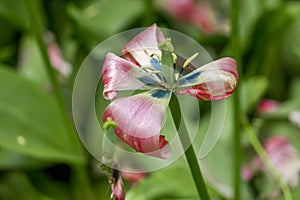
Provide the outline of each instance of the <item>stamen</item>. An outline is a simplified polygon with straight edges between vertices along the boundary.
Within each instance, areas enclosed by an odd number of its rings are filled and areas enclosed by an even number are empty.
[[[173,61],[173,63],[176,63],[177,59],[177,55],[174,53],[172,53]]]
[[[181,68],[179,73],[177,77],[177,79],[178,81],[180,74],[181,76],[185,68],[189,66],[192,61],[197,57],[199,53],[196,53],[194,54],[185,61],[182,68]]]
[[[141,68],[140,66],[140,70],[146,69],[150,71],[147,71],[147,73],[152,74],[156,74],[156,75],[160,81],[161,80],[166,81],[164,77],[164,75],[162,71],[153,69],[153,67],[146,66],[142,66]]]
[[[172,53],[173,62],[173,66],[174,72],[176,70],[176,66],[177,56],[175,53]]]
[[[150,57],[154,58],[153,57],[155,56],[161,63],[161,58],[158,54],[154,53],[153,54],[152,53]]]
[[[184,62],[183,68],[187,68],[185,67],[189,66],[190,63],[197,57],[199,53],[196,53],[194,54]]]
[[[144,69],[145,69],[153,71],[154,70],[153,67],[147,66],[141,66],[140,69],[140,71]]]
[[[153,71],[149,72],[151,74],[159,74],[163,75],[163,72],[158,70]]]

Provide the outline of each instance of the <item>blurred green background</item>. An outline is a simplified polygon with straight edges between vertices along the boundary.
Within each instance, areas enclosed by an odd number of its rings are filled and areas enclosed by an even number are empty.
[[[230,36],[231,29],[230,20],[230,0],[192,1],[191,6],[199,8],[195,15],[189,15],[190,7],[174,7],[175,0],[158,1],[142,0],[0,0],[0,199],[59,199],[110,199],[110,187],[106,176],[101,172],[99,163],[86,152],[67,117],[71,119],[71,103],[72,88],[77,71],[87,54],[102,41],[119,32],[133,28],[151,26],[154,22],[159,26],[179,31],[188,35],[204,46],[214,59],[226,56],[232,56]],[[240,50],[242,71],[240,83],[241,101],[241,113],[250,122],[253,129],[261,141],[274,135],[284,135],[299,152],[300,148],[300,117],[291,120],[291,113],[300,111],[300,1],[268,0],[243,0],[240,4],[239,24],[240,30]],[[178,199],[197,199],[197,194],[188,169],[183,159],[165,169],[149,174],[148,177],[134,186],[126,182],[127,199],[139,200]],[[206,177],[211,195],[216,199],[232,199],[233,151],[232,145],[233,123],[233,98],[227,100],[228,110],[225,126],[220,140],[209,157],[202,161],[209,176]],[[252,181],[242,181],[242,199],[283,199],[280,193],[273,196],[279,188],[268,173],[261,173]],[[57,103],[57,95],[48,75],[47,66],[35,34],[40,26],[30,21],[29,10],[42,26],[42,38],[55,73],[66,109],[66,114],[61,114],[62,104]],[[243,161],[245,165],[249,164],[255,153],[246,135],[242,132]],[[261,113],[256,110],[262,98],[272,99],[278,103],[276,110],[269,113]],[[200,125],[199,135],[209,126],[209,103],[200,103],[203,118]],[[295,199],[299,198],[300,190],[299,185],[291,189]],[[299,176],[299,172],[295,171],[295,177]]]

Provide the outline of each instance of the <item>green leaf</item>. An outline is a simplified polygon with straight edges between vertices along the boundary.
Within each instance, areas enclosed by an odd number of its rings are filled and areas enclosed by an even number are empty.
[[[137,0],[105,0],[103,1],[95,1],[84,8],[79,8],[73,4],[69,5],[67,10],[68,14],[83,31],[79,33],[82,37],[82,39],[87,41],[90,46],[120,31],[125,29],[127,24],[129,24],[139,16],[144,11],[145,2]],[[86,36],[89,34],[90,38]]]
[[[35,82],[41,86],[45,88],[48,84],[49,86],[49,81],[45,68],[43,59],[38,47],[36,40],[28,35],[23,35],[23,36],[20,43],[20,52],[21,58],[19,61],[18,65],[20,74],[28,79],[29,79]]]
[[[7,174],[4,179],[0,182],[0,189],[1,199],[15,199],[30,200],[34,199],[39,200],[48,200],[52,199],[48,197],[43,194],[42,194],[35,189],[30,182],[30,181],[27,176],[21,173],[10,173],[12,174]]]
[[[27,17],[25,7],[25,1],[11,0],[1,1],[0,6],[0,17],[1,17],[7,20],[13,24],[21,28],[25,29],[27,23],[24,23],[27,21]]]
[[[39,159],[49,161],[74,162],[79,163],[83,162],[83,157],[73,152],[72,144],[68,136],[66,127],[63,123],[62,117],[60,114],[58,106],[53,98],[39,87],[33,83],[21,77],[12,71],[4,68],[0,68],[0,114],[1,118],[0,125],[0,147],[5,150],[13,151],[24,154]],[[73,137],[77,137],[75,133]]]
[[[197,196],[197,192],[195,187],[193,184],[193,180],[189,171],[187,167],[182,162],[165,169],[159,171],[154,173],[148,178],[139,183],[138,185],[130,190],[126,194],[126,199],[131,200],[139,199],[140,200],[152,200],[166,198],[191,198]]]
[[[299,101],[300,103],[300,98],[292,98],[294,99],[290,99],[280,104],[276,110],[271,113],[267,113],[262,116],[265,118],[270,119],[283,118],[287,118],[291,111],[299,110],[300,108],[300,106]]]
[[[268,79],[265,77],[259,76],[255,76],[257,77],[253,77],[243,82],[240,89],[241,93],[240,102],[241,100],[241,109],[245,114],[245,112],[249,112],[251,109],[255,109],[258,102],[264,94],[268,86]]]
[[[36,169],[44,167],[49,165],[51,163],[41,161],[27,156],[19,153],[8,151],[1,150],[0,153],[0,170],[4,170],[21,169]]]
[[[293,79],[290,84],[289,95],[290,98],[300,98],[300,78],[298,77],[297,77]]]

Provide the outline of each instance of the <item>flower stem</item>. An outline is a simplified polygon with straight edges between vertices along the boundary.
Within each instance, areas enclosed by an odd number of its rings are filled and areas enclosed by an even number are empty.
[[[53,92],[56,98],[57,103],[61,113],[62,118],[66,126],[68,135],[72,145],[74,153],[81,155],[84,157],[82,148],[76,136],[74,136],[75,132],[72,124],[69,118],[67,113],[67,109],[62,95],[60,85],[58,80],[52,67],[49,59],[48,54],[47,48],[44,42],[42,30],[42,25],[40,20],[40,16],[38,14],[37,1],[33,0],[27,0],[25,3],[29,20],[29,27],[36,39],[45,64],[46,70],[51,83],[52,84]],[[75,179],[75,183],[80,185],[80,194],[73,195],[79,199],[85,198],[83,199],[94,199],[90,187],[87,174],[84,167],[77,164],[73,164],[72,167]],[[81,195],[82,198],[77,197]]]
[[[29,24],[30,32],[31,30],[36,38],[36,39],[45,64],[46,70],[51,83],[54,94],[62,116],[65,124],[68,130],[68,134],[74,134],[74,131],[69,119],[67,112],[66,106],[62,95],[59,82],[51,65],[48,55],[48,51],[43,38],[42,27],[40,20],[37,19],[41,18],[38,15],[36,2],[32,0],[28,0],[26,4],[27,10],[28,10]],[[79,142],[74,135],[70,136],[70,138],[71,142],[72,140],[74,150],[78,153],[82,152],[81,151],[81,146],[80,148]]]
[[[290,190],[288,186],[283,180],[281,176],[279,175],[277,171],[272,164],[268,156],[261,145],[255,133],[252,128],[248,122],[244,122],[244,127],[248,137],[252,145],[260,158],[268,170],[274,178],[278,184],[280,186],[284,196],[285,200],[292,200],[292,198]]]
[[[180,106],[177,97],[173,94],[170,103],[170,108],[174,122],[176,127],[179,132],[178,134],[179,134],[180,139],[183,149],[186,149],[185,154],[195,185],[199,196],[202,200],[208,200],[210,199],[206,185],[204,180],[202,174],[199,163],[189,136],[184,122],[181,116]]]
[[[239,200],[240,198],[240,193],[241,177],[240,179],[241,163],[242,151],[241,151],[240,120],[241,113],[240,106],[240,92],[239,87],[238,87],[234,95],[234,132],[233,136],[234,150],[234,198],[235,200]],[[231,37],[232,47],[232,51],[233,55],[237,62],[239,78],[239,85],[241,85],[241,81],[242,69],[240,55],[239,31],[239,20],[238,22],[239,16],[239,11],[240,1],[238,0],[231,0],[231,22],[232,30]]]

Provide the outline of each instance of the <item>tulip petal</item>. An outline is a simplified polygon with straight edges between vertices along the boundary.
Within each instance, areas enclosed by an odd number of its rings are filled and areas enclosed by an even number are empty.
[[[179,94],[185,94],[193,96],[200,100],[218,100],[223,99],[231,95],[237,86],[238,80],[237,68],[235,59],[229,58],[221,58],[221,59],[211,62],[203,66],[184,76],[178,80],[179,84],[178,88],[188,87],[177,92]]]
[[[119,57],[112,53],[108,53],[106,57],[105,61],[103,65],[102,76],[103,85],[104,85],[103,95],[105,99],[110,100],[114,99],[117,95],[117,91],[126,90],[133,90],[140,89],[138,90],[150,89],[158,85],[160,80],[156,77],[143,70],[134,64],[124,59]]]
[[[115,130],[116,134],[126,143],[137,151],[156,157],[163,158],[169,158],[171,150],[168,143],[160,133],[162,126],[162,121],[171,96],[171,92],[167,90],[158,89],[154,89],[149,91],[132,96],[116,99],[106,108],[102,116],[104,122],[109,116],[119,125]]]
[[[152,65],[151,64],[151,55],[155,54],[161,56],[161,52],[159,48],[159,43],[160,43],[166,40],[166,39],[163,34],[157,26],[158,25],[154,24],[148,28],[144,31],[139,34],[135,37],[128,43],[125,46],[122,50],[122,57],[141,66],[154,66]]]

